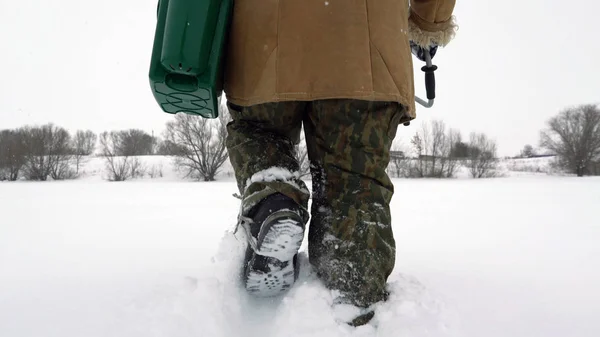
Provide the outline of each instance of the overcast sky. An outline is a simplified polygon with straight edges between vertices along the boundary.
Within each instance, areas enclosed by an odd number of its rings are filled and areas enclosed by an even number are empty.
[[[447,48],[440,50],[434,60],[440,69],[437,73],[437,99],[434,109],[419,109],[419,119],[410,127],[400,129],[399,137],[406,143],[422,120],[443,119],[448,126],[460,129],[466,135],[473,131],[484,132],[498,141],[501,156],[516,154],[527,142],[537,147],[539,131],[548,118],[566,107],[584,103],[600,103],[600,52],[597,17],[600,10],[600,3],[593,0],[522,0],[502,1],[457,0],[456,14],[460,29],[456,38]],[[70,0],[0,0],[0,129],[52,122],[72,130],[91,129],[97,132],[114,129],[139,128],[160,134],[166,121],[173,118],[159,109],[152,96],[147,77],[155,26],[156,0],[114,0],[92,1]],[[425,95],[419,64],[415,64],[418,94]],[[345,0],[329,0],[330,6]]]

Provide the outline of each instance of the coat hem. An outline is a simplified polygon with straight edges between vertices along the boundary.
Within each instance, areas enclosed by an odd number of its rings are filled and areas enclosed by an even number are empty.
[[[270,97],[262,96],[247,98],[238,98],[227,95],[227,100],[233,104],[246,107],[261,104],[288,101],[308,101],[334,99],[351,99],[371,101],[381,101],[396,102],[401,104],[406,107],[406,113],[408,120],[412,120],[416,118],[415,104],[414,99],[410,99],[398,94],[391,94],[372,92],[353,91],[353,92],[326,93],[326,94],[298,92],[276,94]]]

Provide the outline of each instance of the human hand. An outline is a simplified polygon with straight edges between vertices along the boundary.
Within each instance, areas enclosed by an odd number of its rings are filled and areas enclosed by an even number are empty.
[[[427,62],[425,56],[428,52],[432,60],[437,51],[438,47],[437,45],[430,46],[429,49],[424,48],[418,45],[412,41],[410,41],[410,45],[412,54],[416,56],[420,61]]]

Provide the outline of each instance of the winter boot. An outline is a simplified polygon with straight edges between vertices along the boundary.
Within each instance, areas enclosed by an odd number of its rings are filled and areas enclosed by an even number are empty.
[[[244,284],[248,292],[259,297],[267,297],[276,296],[291,288],[298,275],[297,253],[301,245],[304,235],[305,224],[300,213],[300,206],[292,199],[280,193],[276,193],[267,197],[254,207],[248,215],[247,223],[243,224],[247,234],[249,243],[245,257],[243,275]]]

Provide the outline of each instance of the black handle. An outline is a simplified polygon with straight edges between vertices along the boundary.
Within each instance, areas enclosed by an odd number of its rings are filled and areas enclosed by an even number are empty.
[[[426,87],[427,99],[431,100],[435,99],[436,94],[435,93],[435,76],[434,72],[438,69],[438,67],[434,65],[430,65],[432,66],[425,66],[420,69],[424,72],[425,72],[425,83]]]

